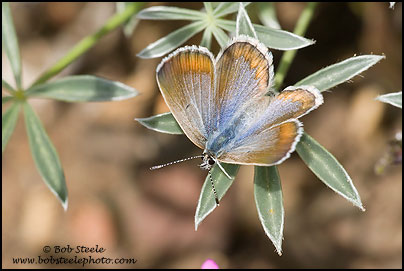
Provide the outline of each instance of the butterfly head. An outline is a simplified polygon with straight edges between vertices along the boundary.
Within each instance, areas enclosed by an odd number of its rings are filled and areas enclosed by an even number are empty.
[[[205,151],[203,154],[202,161],[203,161],[201,165],[200,166],[201,169],[204,169],[210,171],[211,168],[215,165],[216,161],[213,157],[213,156],[209,154],[209,153]]]

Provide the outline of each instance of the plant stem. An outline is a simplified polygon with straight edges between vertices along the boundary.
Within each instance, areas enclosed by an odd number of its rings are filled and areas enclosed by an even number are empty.
[[[93,34],[84,38],[66,54],[66,55],[50,68],[47,70],[33,83],[32,87],[45,82],[62,71],[65,68],[69,65],[75,60],[87,51],[93,46],[104,36],[124,23],[132,16],[139,11],[143,4],[142,2],[136,2],[127,6],[124,11],[115,15],[107,21],[103,27]]]
[[[282,84],[285,78],[291,64],[296,54],[297,50],[291,50],[285,52],[282,57],[276,73],[275,80],[275,90],[278,91]],[[311,20],[315,9],[318,3],[314,2],[309,2],[304,9],[297,22],[294,31],[294,33],[300,36],[304,36],[304,35]]]

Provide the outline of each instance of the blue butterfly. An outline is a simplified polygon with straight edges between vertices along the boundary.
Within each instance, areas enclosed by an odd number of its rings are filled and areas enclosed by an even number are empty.
[[[302,123],[297,119],[323,104],[323,98],[320,92],[315,87],[309,86],[288,87],[278,94],[270,96],[266,95],[272,86],[274,77],[272,56],[267,47],[254,38],[242,35],[233,39],[225,49],[215,58],[209,50],[203,47],[187,46],[178,49],[163,60],[157,67],[156,74],[158,84],[165,101],[177,122],[187,137],[197,146],[203,150],[203,161],[201,168],[210,170],[214,164],[218,164],[224,173],[230,178],[219,162],[246,165],[269,166],[282,163],[294,151],[303,131]]]

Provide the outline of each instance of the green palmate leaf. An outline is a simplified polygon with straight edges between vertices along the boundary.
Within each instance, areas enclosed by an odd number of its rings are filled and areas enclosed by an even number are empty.
[[[200,45],[201,46],[205,47],[210,50],[211,46],[212,34],[212,32],[210,27],[209,27],[207,28],[206,28],[203,34]]]
[[[256,205],[260,221],[266,234],[273,243],[276,248],[278,254],[282,255],[282,244],[284,220],[284,212],[282,196],[282,191],[280,179],[277,168],[276,166],[267,167],[255,166],[254,185],[254,192]]]
[[[354,186],[350,177],[342,166],[331,153],[330,153],[316,141],[307,134],[305,132],[297,145],[296,150],[301,158],[312,171],[320,180],[337,193],[353,203],[354,205],[358,207],[363,211],[365,210],[361,202],[359,194]]]
[[[229,36],[220,28],[216,27],[212,27],[212,32],[219,45],[223,48],[226,47],[229,41]]]
[[[164,37],[149,45],[136,56],[143,58],[153,58],[162,56],[168,53],[178,47],[190,38],[199,32],[203,30],[206,26],[206,22],[202,21],[198,21],[191,24],[185,26],[175,31]]]
[[[304,38],[300,36],[287,31],[269,28],[264,26],[253,24],[253,26],[257,34],[258,39],[268,47],[271,48],[281,50],[292,50],[302,48],[314,44],[315,41]],[[217,19],[218,26],[219,26],[227,31],[232,32],[236,31],[236,22],[222,19]]]
[[[279,29],[281,28],[277,19],[275,6],[273,2],[258,2],[257,5],[257,14],[260,20],[264,25],[264,26],[275,29]]]
[[[199,20],[203,20],[206,16],[206,14],[202,13],[203,12],[188,9],[175,7],[159,6],[155,6],[148,8],[144,9],[138,13],[136,17],[139,19],[156,20],[195,20],[195,21]]]
[[[391,93],[387,94],[378,96],[376,99],[382,102],[391,104],[392,105],[397,107],[402,108],[402,92],[400,91],[401,92]]]
[[[212,188],[211,181],[208,174],[205,180],[200,196],[197,207],[195,217],[195,229],[196,231],[199,225],[216,207],[215,197]],[[213,180],[217,194],[219,200],[221,200],[233,182],[239,168],[239,165],[220,163],[232,179],[227,178],[227,177],[223,172],[217,164],[211,171],[212,175],[211,176]]]
[[[238,36],[243,34],[254,38],[258,38],[256,33],[249,17],[242,3],[239,4],[239,9],[236,22],[236,35]]]
[[[67,191],[64,174],[58,155],[53,145],[45,131],[40,120],[38,118],[30,105],[24,101],[23,108],[26,126],[31,152],[38,170],[43,179],[52,192],[57,196],[65,210],[67,209],[68,200],[67,197]]]
[[[3,78],[2,81],[2,88],[3,88],[8,91],[8,92],[12,94],[13,93],[15,92],[14,88],[12,88]]]
[[[13,100],[15,98],[12,96],[6,96],[2,97],[2,105],[6,104],[8,102]]]
[[[70,102],[89,102],[112,101],[127,99],[137,95],[137,91],[134,89],[122,83],[108,80],[93,76],[87,75],[79,75],[73,76],[65,77],[56,81],[39,85],[32,88],[26,91],[27,97],[34,97],[47,98]]]
[[[183,134],[183,132],[181,128],[173,116],[171,112],[167,112],[169,113],[165,113],[150,117],[146,118],[136,118],[135,120],[137,121],[144,126],[152,130],[159,132],[171,134]]]
[[[215,9],[213,12],[213,15],[217,18],[222,17],[228,14],[233,13],[239,10],[239,3],[241,2],[221,2]],[[245,7],[251,3],[252,2],[242,2],[243,6]]]
[[[16,83],[18,89],[21,89],[21,63],[19,51],[18,41],[14,27],[13,21],[9,5],[10,4],[6,2],[2,2],[2,44],[4,48],[10,63],[14,76]]]
[[[385,57],[376,55],[365,55],[361,56],[356,56],[335,64],[327,67],[307,77],[295,84],[296,86],[303,85],[310,85],[314,86],[321,91],[327,90],[333,87],[350,79],[366,70],[378,62]]]
[[[16,102],[15,102],[8,108],[2,116],[2,152],[5,152],[4,151],[9,139],[13,132],[16,124],[17,122],[18,116],[20,109],[20,103]],[[3,100],[4,102],[4,98],[8,98],[3,96]]]
[[[138,23],[138,20],[136,16],[132,16],[123,26],[123,31],[126,37],[130,37],[132,34]],[[116,4],[117,12],[119,13],[124,12],[127,7],[133,3],[127,2],[117,2]],[[137,7],[137,11],[141,9],[141,7],[146,3],[142,2],[136,2]]]

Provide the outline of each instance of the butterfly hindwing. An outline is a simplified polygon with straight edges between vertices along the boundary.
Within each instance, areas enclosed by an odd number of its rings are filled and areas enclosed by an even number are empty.
[[[242,139],[242,141],[232,144],[230,150],[224,153],[219,157],[219,161],[238,164],[246,164],[266,166],[278,164],[289,157],[291,152],[294,150],[296,145],[299,140],[302,133],[302,123],[294,119],[278,124],[272,126],[269,122],[264,126],[262,126],[252,134]]]
[[[279,123],[289,119],[296,119],[308,113],[316,108],[323,103],[323,98],[320,92],[315,87],[311,86],[292,86],[288,87],[271,99],[271,101],[267,109],[267,121],[274,123]]]
[[[233,141],[224,148],[218,160],[231,163],[243,164],[266,165],[266,166],[278,164],[287,158],[293,152],[303,130],[302,125],[297,119],[319,106],[323,101],[321,93],[313,87],[309,86],[302,86],[298,87],[289,87],[271,99],[270,103],[260,116],[256,118],[248,128],[240,131]]]

